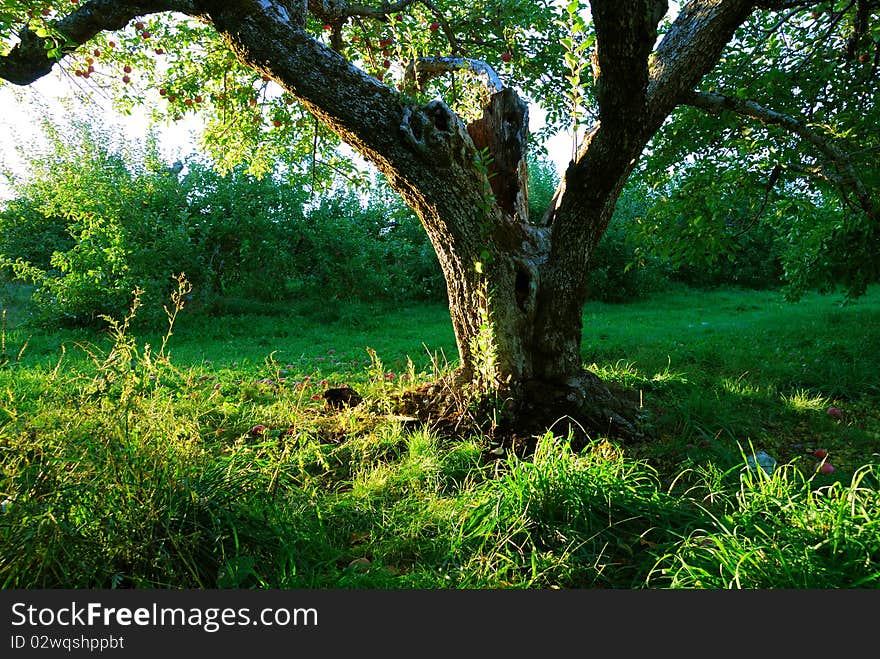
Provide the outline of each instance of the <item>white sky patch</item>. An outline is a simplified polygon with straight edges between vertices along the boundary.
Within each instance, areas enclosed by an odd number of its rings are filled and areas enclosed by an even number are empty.
[[[9,84],[0,85],[0,174],[7,171],[19,176],[26,173],[25,163],[19,152],[22,148],[26,154],[40,151],[47,143],[41,129],[42,120],[48,119],[53,123],[62,125],[69,111],[91,115],[101,127],[116,127],[123,141],[134,143],[146,141],[151,127],[158,133],[160,152],[163,158],[170,163],[198,150],[199,121],[190,118],[164,125],[150,122],[147,108],[138,108],[130,115],[124,115],[111,109],[108,102],[101,104],[97,100],[87,104],[73,97],[71,87],[56,71],[25,87],[19,87]],[[13,195],[5,177],[0,176],[0,199],[8,199]]]

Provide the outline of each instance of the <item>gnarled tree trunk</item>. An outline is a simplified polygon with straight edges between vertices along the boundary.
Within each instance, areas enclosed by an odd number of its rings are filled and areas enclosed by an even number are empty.
[[[527,194],[527,107],[513,90],[506,87],[492,95],[481,118],[458,132],[458,138],[467,145],[463,152],[455,140],[448,156],[449,167],[443,183],[443,194],[434,186],[429,197],[422,189],[414,195],[399,174],[389,174],[389,182],[401,191],[419,215],[437,253],[448,287],[450,312],[460,359],[454,384],[476,397],[491,400],[495,420],[512,427],[538,430],[565,416],[586,429],[632,437],[640,434],[633,420],[634,409],[615,397],[597,378],[583,369],[581,351],[581,314],[586,295],[589,255],[607,225],[616,200],[631,166],[619,167],[620,173],[583,195],[568,195],[565,202],[538,218],[529,218]],[[425,149],[426,157],[437,158],[437,150],[427,148],[433,133],[457,119],[441,104],[434,103],[406,114],[405,134]],[[565,226],[589,227],[588,240],[566,236]],[[604,158],[593,165],[601,171],[610,167],[610,159]],[[450,233],[448,226],[470,229]]]

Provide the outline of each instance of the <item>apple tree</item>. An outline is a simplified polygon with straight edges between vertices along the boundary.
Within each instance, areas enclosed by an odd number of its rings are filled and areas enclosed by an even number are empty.
[[[843,290],[850,299],[863,294],[867,285],[880,279],[880,227],[877,202],[880,197],[880,133],[877,129],[880,106],[880,26],[867,3],[821,3],[809,10],[755,15],[743,25],[715,68],[702,80],[701,91],[690,96],[652,140],[625,192],[649,209],[628,226],[632,240],[644,250],[698,272],[713,271],[756,285],[784,282],[787,296],[795,300],[808,289]]]
[[[207,146],[224,166],[246,158],[258,167],[290,153],[311,153],[330,167],[345,168],[330,149],[339,138],[375,166],[420,218],[444,273],[460,361],[451,384],[499,402],[504,418],[522,422],[535,416],[568,414],[601,431],[635,436],[640,432],[622,403],[581,364],[582,309],[587,293],[590,255],[605,231],[624,186],[658,131],[673,130],[684,106],[745,117],[785,130],[804,153],[820,154],[804,165],[832,171],[867,225],[877,229],[877,204],[839,138],[846,128],[815,126],[796,103],[781,112],[751,100],[760,93],[761,76],[741,75],[731,87],[718,65],[738,56],[747,40],[755,53],[794,17],[810,30],[805,14],[831,12],[855,42],[854,52],[869,53],[877,70],[877,2],[866,0],[692,0],[669,7],[667,0],[470,1],[416,0],[350,2],[346,0],[179,0],[2,2],[0,78],[24,86],[60,67],[76,82],[106,88],[123,104],[144,104],[173,118],[196,110],[208,117]],[[528,106],[523,97],[544,106],[550,127],[568,126],[572,134],[572,157],[552,201],[541,214],[528,213]],[[792,53],[787,61],[767,56],[765,71],[797,61]]]

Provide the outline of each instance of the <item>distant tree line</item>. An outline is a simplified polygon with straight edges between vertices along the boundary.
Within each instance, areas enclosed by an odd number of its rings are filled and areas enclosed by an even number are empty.
[[[76,123],[75,130],[50,130],[51,145],[47,153],[32,153],[27,175],[14,183],[15,198],[0,206],[0,271],[6,280],[33,284],[31,317],[35,323],[53,326],[99,326],[103,315],[119,316],[129,307],[135,287],[141,290],[144,322],[163,321],[162,307],[175,284],[172,276],[183,271],[193,286],[191,308],[217,314],[267,311],[294,300],[328,300],[445,301],[445,284],[433,250],[412,211],[378,179],[368,187],[337,185],[316,190],[308,171],[255,176],[239,166],[222,175],[207,160],[194,157],[171,168],[159,156],[155,145],[113,147],[113,140],[94,126]],[[621,197],[608,230],[591,257],[591,299],[614,303],[637,299],[679,282],[698,287],[734,285],[755,288],[778,288],[785,282],[787,250],[774,223],[794,212],[790,193],[757,210],[755,190],[732,185],[718,194],[717,213],[694,204],[689,190],[717,174],[695,166],[659,190],[643,177],[634,177]],[[550,159],[533,156],[529,182],[529,202],[536,210],[549,204],[559,178]],[[802,201],[797,216],[811,221],[823,208]],[[651,230],[662,224],[679,227],[674,233]]]

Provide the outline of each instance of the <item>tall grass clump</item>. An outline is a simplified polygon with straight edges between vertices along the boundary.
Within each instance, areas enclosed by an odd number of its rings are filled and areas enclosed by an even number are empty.
[[[571,451],[571,438],[560,438],[549,432],[541,437],[532,459],[508,458],[496,477],[459,500],[464,512],[454,548],[461,558],[457,583],[462,587],[535,587],[542,588],[633,587],[656,545],[672,541],[669,529],[691,525],[690,513],[679,508],[676,501],[662,492],[655,474],[647,464],[625,460],[622,452],[605,440],[597,440],[579,453]]]
[[[128,332],[139,301],[136,293],[130,314],[122,321],[109,320],[112,345],[107,351],[84,345],[93,361],[93,372],[68,374],[58,366],[42,382],[42,406],[31,414],[13,414],[0,431],[3,448],[2,467],[3,514],[0,518],[0,583],[6,588],[212,587],[224,583],[243,585],[242,564],[271,564],[280,536],[297,534],[271,508],[270,474],[255,461],[239,459],[237,451],[218,452],[203,439],[201,421],[215,401],[198,391],[192,374],[178,370],[169,360],[166,343],[188,287],[181,277],[169,317],[169,330],[158,353],[138,345]],[[251,584],[261,584],[257,571],[247,573]],[[13,371],[13,387],[26,374]]]
[[[711,523],[687,534],[663,556],[649,574],[645,584],[649,587],[683,589],[791,589],[878,588],[880,583],[880,466],[876,461],[857,469],[849,483],[836,482],[820,486],[789,464],[770,473],[739,467],[740,487],[721,494],[711,507],[705,507]]]

